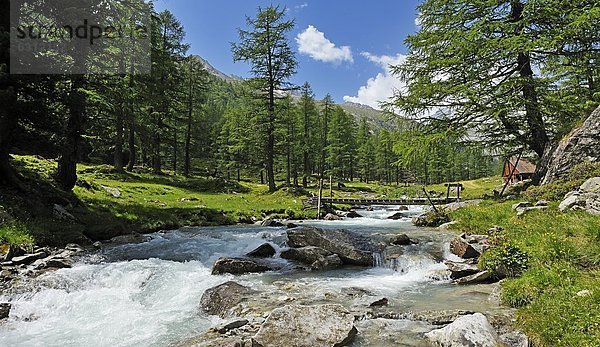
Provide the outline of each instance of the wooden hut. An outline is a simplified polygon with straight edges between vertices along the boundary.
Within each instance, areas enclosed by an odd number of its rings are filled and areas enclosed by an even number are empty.
[[[530,161],[521,157],[520,161],[516,156],[505,161],[503,169],[503,179],[504,183],[515,184],[524,180],[531,179],[536,171],[536,165]]]

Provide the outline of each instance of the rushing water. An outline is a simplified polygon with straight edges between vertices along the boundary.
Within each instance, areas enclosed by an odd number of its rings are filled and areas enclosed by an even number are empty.
[[[72,268],[49,273],[32,280],[26,292],[0,295],[0,302],[12,302],[10,318],[0,325],[0,346],[167,346],[201,334],[209,328],[221,322],[218,318],[199,315],[198,302],[206,289],[233,279],[255,289],[285,293],[299,298],[298,302],[337,302],[344,305],[353,304],[336,295],[349,288],[358,288],[390,299],[389,311],[398,312],[428,310],[488,308],[486,291],[478,292],[477,287],[461,288],[449,285],[441,258],[451,258],[445,250],[452,235],[413,227],[409,219],[394,221],[385,218],[397,212],[383,207],[370,211],[359,211],[365,218],[332,222],[316,221],[300,223],[325,228],[347,228],[378,239],[389,234],[405,233],[421,243],[403,248],[405,253],[392,264],[379,258],[380,267],[368,269],[348,268],[321,273],[296,271],[290,263],[275,256],[283,269],[276,272],[238,276],[210,276],[211,266],[220,256],[240,256],[269,241],[280,251],[286,240],[284,228],[267,228],[252,226],[201,228],[187,228],[171,232],[152,234],[149,243],[110,246],[86,258]],[[361,334],[354,345],[380,346],[404,344],[416,346],[419,334],[432,329],[419,322],[373,320],[357,323]],[[418,208],[409,212],[419,214]],[[382,336],[384,330],[391,336]]]

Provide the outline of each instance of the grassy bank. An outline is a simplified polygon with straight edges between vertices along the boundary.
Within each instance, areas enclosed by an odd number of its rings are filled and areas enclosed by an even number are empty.
[[[522,250],[527,256],[527,269],[520,277],[506,280],[503,284],[502,299],[505,304],[518,308],[518,324],[533,340],[536,346],[563,346],[567,347],[582,346],[600,346],[600,271],[600,217],[580,212],[560,213],[557,207],[558,203],[554,202],[548,210],[531,212],[520,218],[513,212],[511,206],[515,201],[502,203],[486,202],[482,205],[457,211],[452,217],[459,222],[455,229],[474,234],[485,234],[488,229],[494,226],[500,226],[506,229],[495,237],[502,250]],[[516,259],[514,251],[502,252],[493,259],[487,259],[488,264],[502,262],[516,264],[523,259]]]
[[[300,219],[315,218],[316,210],[302,210],[302,199],[309,195],[318,193],[315,182],[307,189],[283,189],[273,194],[267,193],[267,186],[246,182],[228,182],[224,180],[198,177],[188,178],[172,175],[155,175],[147,172],[127,173],[115,173],[110,166],[78,165],[78,183],[72,193],[61,192],[55,185],[52,177],[56,168],[56,162],[33,156],[15,156],[13,162],[29,189],[26,194],[8,189],[0,189],[0,242],[19,245],[38,244],[59,246],[69,242],[86,243],[97,240],[103,240],[133,231],[146,232],[189,226],[227,225],[237,223],[246,223],[266,217]],[[421,185],[391,186],[353,182],[340,189],[334,182],[333,196],[339,197],[370,198],[412,196],[420,194]],[[465,182],[465,196],[475,198],[498,184],[498,178]],[[75,219],[58,219],[53,211],[54,204],[71,206],[67,210]],[[427,187],[444,195],[447,189],[442,185]],[[329,196],[329,187],[326,183],[324,195]]]

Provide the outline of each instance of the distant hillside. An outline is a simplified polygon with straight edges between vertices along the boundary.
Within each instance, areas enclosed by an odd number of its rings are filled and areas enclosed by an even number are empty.
[[[199,56],[195,55],[194,57],[195,57],[202,63],[204,67],[210,74],[223,80],[228,82],[241,81],[242,79],[243,78],[233,75],[229,75],[222,72],[211,65],[208,61],[203,58]]]
[[[361,120],[362,118],[366,118],[368,122],[372,127],[377,128],[387,128],[389,129],[395,127],[392,121],[386,119],[386,117],[384,113],[369,106],[361,104],[349,102],[346,102],[340,105],[344,110],[346,112],[354,116],[357,120]]]
[[[387,120],[383,112],[366,105],[356,103],[346,102],[340,105],[344,110],[346,112],[354,116],[357,122],[364,118],[366,118],[371,127],[375,129],[387,128],[389,129],[394,127],[393,122]],[[240,77],[226,74],[212,66],[208,61],[199,56],[195,56],[204,66],[207,71],[214,76],[222,80],[229,82],[235,82],[244,80]],[[297,91],[291,91],[292,97],[297,101],[300,97],[300,93]]]

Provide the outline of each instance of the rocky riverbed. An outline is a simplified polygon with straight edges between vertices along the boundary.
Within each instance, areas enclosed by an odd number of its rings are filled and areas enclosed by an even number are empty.
[[[52,250],[28,265],[14,265],[16,280],[0,294],[0,303],[10,304],[9,316],[0,322],[0,345],[21,346],[75,346],[83,344],[97,346],[343,346],[429,346],[434,342],[460,340],[470,327],[477,327],[476,339],[494,338],[490,341],[520,347],[524,342],[524,337],[509,331],[513,312],[498,305],[498,284],[481,283],[461,286],[451,282],[478,273],[471,261],[463,259],[452,253],[482,249],[479,240],[458,239],[454,233],[413,227],[409,219],[423,211],[419,209],[404,211],[405,217],[387,219],[399,212],[395,208],[381,208],[370,211],[358,211],[362,218],[322,221],[297,222],[297,228],[252,226],[205,228],[190,228],[119,240],[101,246],[99,250]],[[68,266],[58,269],[47,265],[63,259]]]

